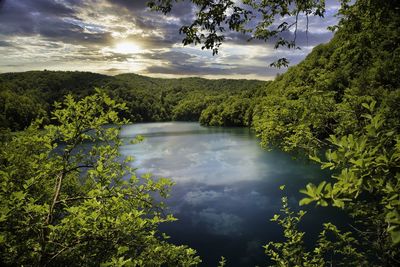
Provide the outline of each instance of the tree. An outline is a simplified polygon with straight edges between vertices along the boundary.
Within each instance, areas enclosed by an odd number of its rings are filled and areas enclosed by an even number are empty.
[[[316,16],[323,17],[325,12],[325,0],[269,0],[265,1],[249,0],[236,1],[230,0],[190,0],[197,9],[196,17],[190,25],[184,25],[180,28],[179,32],[185,35],[182,41],[184,45],[193,44],[201,44],[203,49],[211,49],[214,56],[218,53],[218,49],[225,39],[225,32],[230,31],[237,32],[249,35],[249,40],[256,39],[266,41],[273,40],[275,43],[275,48],[283,47],[299,49],[296,43],[300,15],[305,15],[307,23],[304,30],[308,33],[308,20],[309,16]],[[166,14],[171,12],[174,2],[182,2],[185,0],[150,0],[147,5],[154,10],[160,11]],[[289,61],[285,58],[281,58],[270,64],[277,67],[288,66]],[[344,14],[348,7],[348,0],[339,0]],[[294,30],[294,34],[290,33]]]
[[[41,120],[37,121],[25,131],[17,133],[8,141],[3,144],[0,156],[0,259],[1,265],[51,266],[189,266],[197,264],[200,260],[192,249],[185,246],[176,246],[167,242],[166,236],[158,232],[157,227],[160,223],[175,221],[172,215],[165,214],[163,203],[155,199],[167,197],[171,182],[165,179],[153,180],[149,174],[138,178],[128,163],[131,159],[121,160],[118,147],[123,143],[118,137],[119,129],[126,121],[118,119],[118,111],[126,109],[124,104],[118,104],[100,91],[77,102],[72,96],[66,96],[64,102],[55,104],[56,109],[52,114],[52,124],[40,128]]]
[[[391,266],[398,265],[400,237],[400,209],[399,192],[400,188],[399,133],[400,126],[398,101],[400,89],[399,54],[400,19],[399,15],[400,1],[359,0],[353,1],[339,0],[341,7],[338,13],[340,17],[339,24],[330,27],[337,32],[329,44],[318,46],[307,59],[278,78],[266,88],[266,95],[254,109],[253,124],[265,147],[277,146],[288,151],[303,151],[324,168],[330,168],[333,172],[333,182],[324,182],[318,185],[309,184],[302,192],[307,195],[299,204],[315,203],[322,206],[332,205],[347,211],[355,220],[352,231],[369,265],[374,266]],[[251,34],[250,38],[276,41],[275,47],[297,48],[296,39],[298,19],[301,14],[323,16],[326,1],[300,0],[233,1],[227,0],[191,0],[197,8],[196,16],[191,25],[181,27],[181,33],[185,34],[183,44],[203,44],[203,49],[212,49],[215,55],[224,40],[224,32],[228,30]],[[301,247],[301,238],[295,240],[289,238],[284,244],[271,244],[266,251],[276,262],[278,266],[307,266],[304,262],[312,262],[310,254],[301,249],[297,254],[296,248]],[[168,14],[172,7],[173,0],[152,0],[149,6]],[[298,218],[284,208],[287,219],[278,222],[290,233],[302,236],[290,228]],[[286,32],[294,28],[292,39],[284,38]],[[288,65],[284,58],[275,62],[277,66]],[[326,150],[325,159],[321,159],[321,150]],[[217,105],[212,113],[220,113]],[[330,264],[326,261],[316,266]]]
[[[285,47],[291,49],[300,49],[297,43],[297,34],[300,29],[308,33],[309,16],[323,17],[325,13],[326,0],[243,0],[239,1],[231,0],[187,0],[193,3],[197,11],[195,17],[190,25],[183,25],[178,31],[185,36],[182,41],[184,45],[193,44],[201,44],[203,49],[211,49],[214,56],[224,41],[228,31],[246,34],[249,40],[256,39],[266,41],[274,41],[274,48]],[[336,0],[341,4],[337,14],[340,20],[338,25],[332,25],[328,28],[333,31],[343,27],[343,24],[347,24],[347,30],[355,32],[360,30],[360,25],[366,18],[365,14],[369,15],[372,20],[371,27],[375,27],[372,21],[386,19],[388,13],[397,13],[398,3],[394,0],[358,0],[354,1],[346,0]],[[186,0],[148,0],[148,6],[152,9],[167,14],[173,9],[173,3],[182,2]],[[280,58],[269,65],[277,67],[288,67],[289,61],[285,58]],[[300,25],[299,20],[301,16],[305,17],[306,25]]]
[[[400,240],[400,202],[399,198],[400,186],[400,135],[396,129],[387,124],[384,114],[385,107],[376,108],[376,101],[362,104],[366,111],[363,115],[365,126],[354,133],[340,136],[332,135],[328,140],[333,148],[327,150],[325,154],[325,160],[321,160],[317,155],[310,158],[321,164],[322,168],[328,168],[335,171],[333,177],[334,183],[321,182],[318,186],[310,184],[301,192],[308,196],[302,200],[299,204],[308,204],[315,201],[322,206],[332,205],[346,210],[360,225],[360,240],[369,241],[369,247],[372,251],[379,252],[377,258],[381,265],[388,266],[398,263],[396,259],[400,254],[398,247]]]
[[[285,238],[284,242],[270,242],[264,246],[265,252],[277,266],[283,267],[288,266],[320,267],[323,266],[374,266],[367,259],[366,255],[360,251],[358,240],[354,238],[352,232],[342,232],[336,226],[331,223],[324,223],[323,229],[319,235],[316,243],[313,249],[308,251],[304,243],[304,238],[306,233],[299,230],[298,225],[306,214],[306,212],[302,210],[296,213],[291,210],[289,206],[287,197],[283,197],[281,213],[274,216],[271,220],[278,223],[283,229],[283,233]]]

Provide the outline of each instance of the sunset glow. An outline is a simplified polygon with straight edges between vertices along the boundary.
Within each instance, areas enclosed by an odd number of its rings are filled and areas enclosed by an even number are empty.
[[[114,52],[124,54],[136,54],[141,52],[142,50],[139,46],[133,43],[127,42],[121,42],[123,43],[118,43],[113,50]]]
[[[268,65],[280,57],[287,57],[292,66],[304,59],[316,45],[327,42],[334,36],[326,27],[337,23],[337,18],[333,17],[338,7],[334,0],[327,0],[326,18],[309,17],[308,34],[301,30],[297,33],[297,43],[303,50],[273,49],[273,43],[254,40],[248,43],[249,36],[226,31],[226,42],[220,47],[218,55],[213,56],[211,51],[206,49],[202,50],[201,45],[185,47],[182,43],[183,35],[179,33],[179,29],[191,21],[197,12],[188,1],[178,1],[169,15],[149,11],[146,5],[147,0],[42,0],[38,1],[26,0],[0,0],[0,52],[2,56],[0,63],[0,72],[17,72],[31,70],[54,70],[89,71],[112,75],[130,72],[147,76],[173,78],[195,76],[207,78],[236,78],[271,80],[279,73],[285,72],[286,68],[278,69]]]

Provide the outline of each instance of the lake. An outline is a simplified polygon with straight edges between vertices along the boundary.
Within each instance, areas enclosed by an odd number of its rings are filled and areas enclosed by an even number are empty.
[[[252,266],[269,264],[262,246],[271,241],[281,240],[282,235],[280,227],[268,220],[280,210],[282,193],[278,186],[286,184],[285,194],[289,197],[289,202],[296,210],[301,196],[299,190],[309,182],[317,182],[328,175],[320,170],[319,166],[303,160],[295,160],[288,154],[277,150],[267,151],[262,149],[257,138],[248,128],[203,127],[196,123],[182,122],[168,122],[166,123],[146,123],[124,126],[120,136],[125,140],[125,145],[121,147],[121,153],[125,156],[130,155],[136,157],[133,166],[138,167],[137,174],[150,173],[157,177],[169,177],[176,183],[171,192],[171,196],[167,201],[171,212],[180,220],[162,226],[161,230],[171,236],[171,242],[178,244],[185,244],[197,250],[203,261],[202,266],[216,266],[221,255],[228,259],[228,266]],[[301,228],[312,234],[306,240],[315,239],[315,233],[320,230],[322,222],[337,218],[336,211],[321,208],[317,209],[312,208],[308,212]],[[128,141],[138,134],[146,138],[141,144],[130,145]]]

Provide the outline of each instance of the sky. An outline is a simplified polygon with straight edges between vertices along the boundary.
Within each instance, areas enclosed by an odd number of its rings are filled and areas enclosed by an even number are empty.
[[[293,66],[301,61],[317,44],[329,42],[333,35],[326,27],[337,24],[337,18],[333,16],[337,11],[339,5],[333,0],[328,0],[325,18],[312,17],[309,21],[308,35],[305,34],[305,18],[300,17],[297,43],[302,50],[292,50],[274,49],[272,42],[255,41],[247,42],[248,37],[237,33],[226,33],[226,40],[220,48],[218,55],[213,56],[211,50],[202,50],[200,46],[183,46],[182,41],[184,36],[179,34],[180,26],[190,24],[196,10],[188,1],[177,4],[171,13],[167,15],[151,11],[146,6],[146,0],[0,0],[0,73],[34,70],[45,70],[90,71],[110,75],[125,73],[134,73],[148,76],[170,78],[196,76],[207,78],[237,78],[270,80],[287,69],[276,69],[268,65],[280,57],[287,57]]]

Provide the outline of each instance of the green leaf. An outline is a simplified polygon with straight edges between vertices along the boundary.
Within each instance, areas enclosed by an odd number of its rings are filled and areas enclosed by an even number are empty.
[[[390,233],[392,240],[393,244],[396,245],[400,244],[400,231],[398,230],[396,231],[392,230],[394,231],[390,231]]]
[[[344,208],[344,203],[345,205],[344,201],[337,199],[333,199],[333,206],[339,207],[340,208]]]
[[[299,203],[300,206],[307,205],[314,201],[314,199],[310,198],[304,198],[300,200]]]
[[[277,221],[279,219],[280,215],[276,214],[273,216],[274,217],[269,220],[273,221]]]
[[[309,158],[309,159],[314,161],[318,163],[321,163],[321,159],[319,157],[310,155]]]
[[[320,183],[315,191],[316,196],[317,195],[320,195],[321,194],[324,187],[326,183],[326,181],[324,181]]]
[[[361,105],[365,108],[369,110],[370,110],[370,107],[368,103],[362,103]]]

